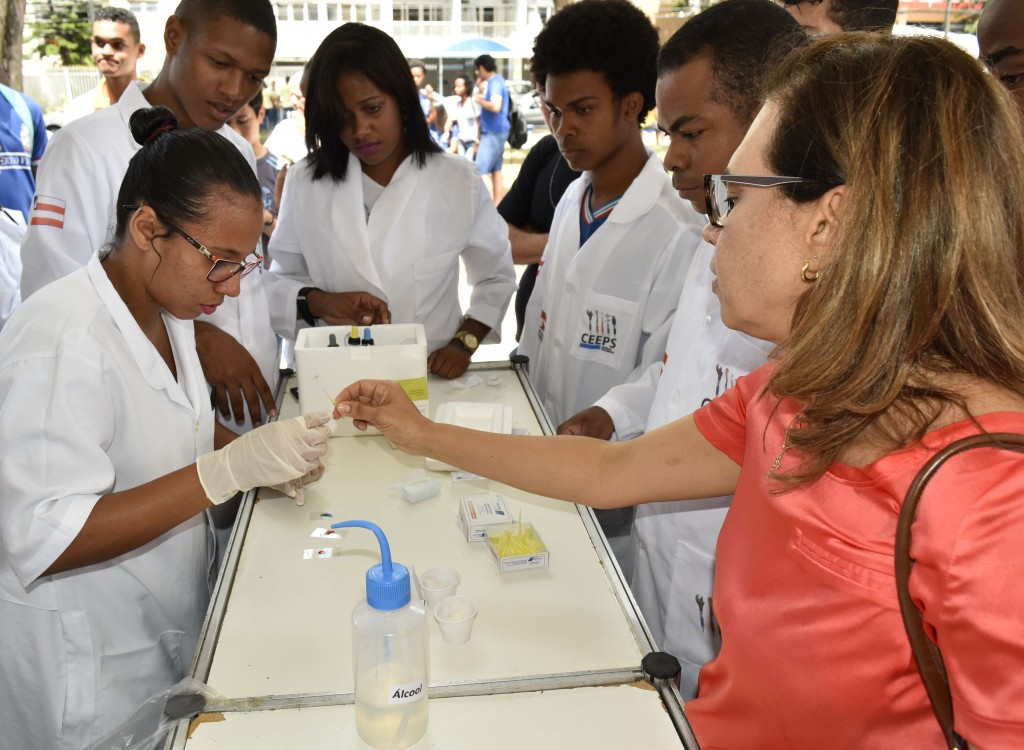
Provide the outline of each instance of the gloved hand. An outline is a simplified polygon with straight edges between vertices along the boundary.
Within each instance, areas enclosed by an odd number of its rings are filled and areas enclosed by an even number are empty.
[[[297,506],[303,506],[305,502],[304,489],[305,486],[319,480],[324,471],[324,466],[318,462],[318,466],[300,478],[281,484],[272,486],[271,488],[292,498]]]
[[[242,436],[220,450],[200,456],[196,463],[200,481],[209,499],[215,504],[225,502],[237,493],[259,486],[273,486],[299,479],[318,469],[320,457],[326,454],[330,415],[326,413],[313,413],[302,416],[261,426]]]

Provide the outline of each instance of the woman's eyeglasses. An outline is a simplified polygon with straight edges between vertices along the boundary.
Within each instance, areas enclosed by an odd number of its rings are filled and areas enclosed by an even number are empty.
[[[735,205],[735,198],[730,198],[728,184],[735,184],[752,187],[777,187],[785,185],[811,183],[834,186],[839,184],[797,177],[767,175],[763,176],[747,176],[727,174],[723,175],[709,175],[704,175],[704,184],[707,212],[710,223],[715,227],[722,228]]]
[[[244,277],[261,264],[264,257],[258,252],[254,252],[255,259],[251,261],[239,262],[218,257],[209,251],[207,247],[192,237],[177,225],[159,216],[160,221],[168,226],[208,259],[213,264],[205,278],[214,283],[222,283],[237,275]],[[125,210],[133,211],[137,210],[142,206],[136,205],[125,205]]]

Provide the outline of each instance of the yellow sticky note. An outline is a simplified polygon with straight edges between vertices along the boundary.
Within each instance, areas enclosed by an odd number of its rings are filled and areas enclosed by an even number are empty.
[[[419,401],[428,399],[428,389],[426,376],[416,378],[401,380],[397,381],[398,383],[409,397],[412,401]]]

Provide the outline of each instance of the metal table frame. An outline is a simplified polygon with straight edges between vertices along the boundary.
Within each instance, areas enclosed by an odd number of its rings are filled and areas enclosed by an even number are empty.
[[[442,698],[626,684],[643,680],[644,676],[639,665],[632,670],[599,670],[510,679],[457,681],[429,685],[431,698]],[[190,672],[191,677],[204,682],[208,679],[243,545],[254,507],[257,491],[251,489],[242,499],[236,522],[231,534],[221,572],[215,585]],[[576,504],[576,508],[604,568],[627,621],[643,653],[655,650],[654,640],[591,508]],[[263,696],[209,702],[207,712],[237,712],[350,704],[354,703],[354,692],[337,692]],[[685,749],[695,750],[699,747],[682,707],[683,702],[675,683],[656,679],[655,687]],[[517,364],[494,362],[472,364],[471,373],[513,369],[545,435],[556,433],[523,367]],[[183,750],[186,745],[190,720],[182,720],[170,732],[164,745],[165,750]],[[276,395],[279,406],[286,391],[287,378],[282,378]]]

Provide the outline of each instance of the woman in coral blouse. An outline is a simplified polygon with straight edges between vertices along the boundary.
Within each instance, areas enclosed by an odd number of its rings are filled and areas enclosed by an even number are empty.
[[[1008,94],[970,58],[941,40],[845,35],[817,42],[786,63],[725,176],[707,176],[709,219],[705,237],[716,245],[714,285],[725,324],[777,344],[774,360],[692,416],[625,444],[569,437],[520,438],[472,433],[424,421],[391,384],[362,382],[342,391],[337,415],[372,422],[407,452],[423,453],[534,492],[603,507],[735,493],[719,542],[714,612],[722,637],[722,654],[701,673],[698,697],[685,707],[701,748],[788,748],[939,747],[943,739],[910,651],[897,603],[893,556],[898,512],[913,476],[942,445],[979,432],[1024,432],[1024,211],[1024,140],[1020,121]],[[949,461],[929,488],[914,526],[910,589],[949,672],[957,732],[978,747],[1021,747],[1024,729],[1024,556],[1019,552],[1024,533],[1024,456],[985,448]]]

